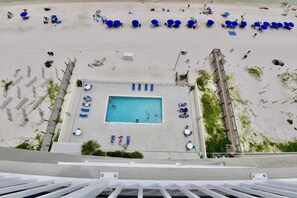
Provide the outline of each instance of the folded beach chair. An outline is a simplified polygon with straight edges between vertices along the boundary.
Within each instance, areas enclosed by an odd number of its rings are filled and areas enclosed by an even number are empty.
[[[81,108],[81,111],[84,112],[89,112],[90,110],[89,109]]]
[[[138,91],[141,91],[141,84],[138,84]]]
[[[151,92],[155,91],[154,90],[154,86],[155,85],[151,84],[150,89]]]
[[[178,106],[180,107],[184,107],[188,104],[185,102],[183,103],[179,103]]]
[[[90,107],[91,105],[91,103],[87,102],[88,103],[83,102],[82,105],[85,107]]]
[[[88,116],[88,114],[79,114],[79,116],[83,118],[87,118]]]
[[[111,138],[111,142],[112,144],[115,143],[115,135],[112,135]]]
[[[148,89],[148,85],[146,83],[145,86],[144,90],[147,91]]]
[[[131,138],[132,137],[128,136],[126,138],[126,145],[130,145],[130,142]]]
[[[132,86],[132,91],[135,91],[135,83],[133,83]]]

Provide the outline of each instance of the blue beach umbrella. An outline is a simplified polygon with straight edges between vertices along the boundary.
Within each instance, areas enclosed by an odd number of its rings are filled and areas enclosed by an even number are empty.
[[[134,27],[138,27],[139,23],[139,21],[137,20],[133,20],[132,23],[133,28]]]
[[[167,20],[167,24],[170,26],[174,24],[174,21],[172,19],[168,19],[170,20]]]
[[[189,20],[187,24],[190,28],[191,27],[195,24],[195,21],[193,20]]]
[[[273,27],[278,27],[276,22],[272,22],[271,25]]]
[[[214,25],[214,21],[212,20],[208,20],[207,23],[208,26],[210,26]]]
[[[263,24],[264,25],[262,25],[259,27],[263,30],[267,30],[267,26]]]
[[[247,26],[247,22],[245,21],[241,21],[241,24],[239,24],[243,27],[246,27]]]
[[[121,24],[120,20],[115,20],[114,22],[114,26],[117,27],[121,25]]]
[[[157,21],[159,20],[154,19],[151,21],[152,24],[156,26],[156,24],[157,26],[159,22]]]
[[[21,13],[20,14],[21,17],[26,17],[28,13],[25,11]]]
[[[263,26],[264,25],[268,27],[270,26],[270,23],[268,22],[263,22]]]
[[[179,20],[177,20],[173,23],[176,23],[174,24],[178,26],[181,25],[181,21]]]
[[[237,21],[233,21],[232,24],[232,26],[237,27],[238,26],[238,22]]]
[[[108,20],[107,19],[106,24],[108,27],[112,27],[113,23],[113,21],[112,20]]]
[[[277,27],[280,28],[284,27],[283,26],[283,25],[280,21],[278,24],[277,22]]]
[[[261,24],[259,22],[255,22],[254,25],[256,27],[260,27]]]
[[[289,22],[289,25],[292,29],[294,27],[294,23],[293,22]]]
[[[227,26],[231,26],[232,22],[230,20],[226,20],[225,23]]]

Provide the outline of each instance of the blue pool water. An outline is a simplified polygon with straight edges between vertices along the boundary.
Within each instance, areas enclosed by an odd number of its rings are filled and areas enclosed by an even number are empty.
[[[107,111],[105,121],[108,122],[129,122],[136,123],[137,118],[139,123],[162,123],[162,98],[135,97],[113,96],[109,96],[108,103]]]

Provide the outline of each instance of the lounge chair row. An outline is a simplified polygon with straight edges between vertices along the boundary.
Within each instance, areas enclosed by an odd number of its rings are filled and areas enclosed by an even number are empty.
[[[137,87],[137,90],[140,91],[142,90],[142,84],[139,83]],[[154,84],[150,84],[150,91],[153,92],[154,90]],[[132,85],[132,91],[135,91],[136,89],[136,85],[134,82]],[[144,84],[144,91],[148,91],[148,86],[149,88],[148,84]]]
[[[126,136],[126,141],[125,145],[128,146],[130,145],[131,137],[130,136]],[[120,145],[124,144],[123,143],[124,136],[120,136],[118,137],[119,141],[118,144]],[[111,143],[114,144],[115,142],[116,136],[115,135],[111,135]]]
[[[90,111],[89,106],[90,108],[92,99],[90,96],[86,96],[84,97],[83,98],[83,99],[81,111],[81,112],[83,112],[78,115],[82,118],[87,118],[88,116],[87,112],[88,114]]]

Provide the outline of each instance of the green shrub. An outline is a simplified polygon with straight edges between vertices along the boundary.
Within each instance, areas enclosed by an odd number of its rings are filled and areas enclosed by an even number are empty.
[[[82,83],[83,84],[81,80],[77,80],[76,84],[77,82],[77,87],[82,87]]]
[[[199,76],[199,78],[197,78],[196,82],[199,90],[202,91],[206,90],[205,89],[205,87],[208,83],[211,78],[211,76],[207,71],[203,70],[199,70],[198,72]]]
[[[253,76],[257,79],[260,80],[261,77],[263,73],[261,69],[262,68],[260,68],[256,66],[254,67],[246,68],[246,70],[249,74]]]
[[[113,151],[115,152],[107,152],[106,155],[110,157],[114,157],[129,158],[139,159],[143,159],[143,154],[137,151],[133,152],[117,151]]]
[[[106,153],[101,150],[97,150],[92,154],[95,156],[106,156]]]
[[[84,155],[93,155],[98,149],[99,151],[100,145],[96,140],[90,140],[84,143],[83,144],[81,148],[81,154]]]
[[[130,153],[131,158],[134,158],[143,159],[144,155],[143,157],[143,154],[137,151]]]
[[[16,146],[15,148],[20,149],[30,150],[34,150],[34,146],[33,145],[29,143],[29,140],[25,140],[24,142]]]

